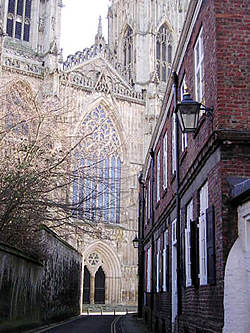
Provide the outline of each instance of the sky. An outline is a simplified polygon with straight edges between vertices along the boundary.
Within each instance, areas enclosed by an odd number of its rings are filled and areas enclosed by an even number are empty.
[[[110,0],[63,0],[64,7],[62,9],[62,20],[61,24],[62,28],[61,41],[61,47],[63,48],[63,52],[64,60],[69,54],[73,54],[77,51],[81,51],[84,47],[89,47],[94,44],[95,36],[97,32],[98,23],[98,19],[100,15],[102,16],[103,34],[107,42],[107,15],[108,5],[110,2]]]

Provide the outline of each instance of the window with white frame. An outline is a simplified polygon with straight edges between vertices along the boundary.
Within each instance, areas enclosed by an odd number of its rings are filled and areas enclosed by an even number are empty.
[[[204,58],[203,37],[203,31],[201,28],[199,35],[195,44],[194,51],[195,72],[195,95],[196,101],[204,103]]]
[[[147,208],[148,206],[148,211],[147,215],[149,220],[151,217],[151,182],[149,178],[148,186],[148,190],[147,195],[148,193],[147,199],[148,203]]]
[[[186,287],[187,287],[192,285],[191,272],[191,225],[193,218],[193,200],[191,200],[187,206],[186,209],[186,219],[185,238],[185,259],[186,279]]]
[[[182,147],[182,151],[186,151],[185,150],[187,147],[187,142],[188,144],[187,139],[188,141],[187,133],[182,133],[181,136]],[[181,86],[180,93],[181,91],[181,102],[183,99],[186,87],[186,83],[185,76],[184,76]]]
[[[200,206],[199,227],[199,271],[200,285],[208,284],[207,283],[207,244],[206,225],[207,221],[206,220],[206,211],[208,207],[208,183],[206,182],[202,187],[199,194]]]
[[[172,224],[172,245],[175,245],[177,242],[177,238],[176,223],[176,219],[175,219]]]
[[[160,199],[160,149],[157,154],[156,162],[157,164],[157,180],[156,185],[157,187],[156,189],[157,203]]]
[[[160,250],[161,243],[160,238],[158,238],[157,243],[157,259],[156,257],[157,263],[155,264],[157,264],[156,281],[156,292],[159,292],[160,290],[160,277],[161,271],[160,264],[161,248]]]
[[[176,115],[177,114],[173,113],[172,120],[172,173],[174,174],[176,170],[176,138],[175,123],[175,119]]]
[[[167,158],[168,160],[167,151],[167,132],[166,132],[163,139],[163,189],[165,190],[167,187],[168,176],[167,171],[168,173],[167,166],[168,168],[168,163]]]
[[[151,247],[147,249],[146,254],[146,292],[151,292]]]
[[[168,275],[168,230],[166,230],[163,235],[163,277],[162,286],[163,292],[165,292],[167,291]]]

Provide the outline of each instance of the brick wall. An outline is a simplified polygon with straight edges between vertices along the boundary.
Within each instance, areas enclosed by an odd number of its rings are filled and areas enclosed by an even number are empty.
[[[224,311],[223,302],[225,266],[228,254],[237,237],[237,209],[230,203],[230,194],[229,177],[250,177],[250,152],[249,143],[250,137],[249,91],[249,86],[247,72],[247,49],[249,16],[246,15],[249,4],[245,1],[207,0],[202,2],[201,8],[193,28],[191,37],[178,73],[180,85],[184,74],[190,95],[195,99],[194,86],[194,46],[201,28],[203,29],[204,49],[205,102],[206,106],[214,106],[213,119],[202,117],[198,128],[194,134],[188,134],[188,147],[183,153],[181,149],[181,140],[179,140],[180,162],[181,221],[185,221],[185,207],[191,198],[193,199],[193,214],[195,221],[199,216],[199,189],[208,180],[209,206],[214,206],[215,222],[215,231],[216,281],[215,285],[182,287],[182,314],[180,319],[181,325],[179,332],[221,332],[224,324]],[[153,135],[158,141],[151,142],[155,153],[155,162],[154,175],[155,181],[154,194],[156,194],[156,152],[163,147],[163,136],[167,130],[168,136],[168,186],[165,191],[161,188],[161,197],[160,202],[154,202],[154,225],[149,223],[145,229],[145,237],[158,234],[163,223],[169,218],[172,222],[176,215],[175,203],[176,177],[172,172],[172,123],[173,101],[170,101],[170,108],[166,110],[166,100],[163,109],[159,122],[165,117],[164,123],[156,128],[162,132]],[[171,324],[171,264],[171,245],[169,274],[170,288],[168,293],[154,293],[154,307],[153,320],[157,329],[161,324],[161,320],[165,320],[168,324],[167,332]],[[170,97],[170,88],[165,95]],[[171,229],[168,237],[171,242]],[[153,261],[157,261],[155,252]],[[183,233],[185,225],[181,226]],[[161,168],[161,180],[163,174]]]

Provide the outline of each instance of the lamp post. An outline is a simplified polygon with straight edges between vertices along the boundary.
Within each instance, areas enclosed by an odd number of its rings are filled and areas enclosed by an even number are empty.
[[[190,94],[186,91],[184,94],[183,99],[181,103],[177,103],[178,95],[178,77],[176,71],[173,74],[174,102],[175,124],[175,138],[176,136],[175,145],[176,171],[176,227],[177,249],[177,326],[178,324],[177,332],[179,332],[180,324],[180,316],[182,312],[182,301],[181,278],[181,236],[180,213],[180,196],[179,192],[180,182],[180,176],[179,172],[180,170],[178,138],[179,126],[182,132],[185,133],[195,132],[195,131],[198,126],[200,118],[204,114],[211,117],[213,114],[213,107],[207,107],[201,103],[192,100]]]
[[[136,235],[132,242],[133,242],[133,247],[135,248],[139,248],[139,240],[137,236],[138,235]]]
[[[178,122],[183,133],[187,133],[194,132],[198,126],[199,121],[204,112],[206,116],[212,116],[213,112],[213,107],[207,107],[201,103],[192,100],[190,93],[186,91],[184,94],[183,99],[181,102],[176,105],[176,111],[175,111],[178,117]]]

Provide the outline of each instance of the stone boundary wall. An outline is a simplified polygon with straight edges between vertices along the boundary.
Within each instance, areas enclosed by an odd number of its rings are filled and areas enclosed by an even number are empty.
[[[10,246],[0,243],[0,332],[21,332],[26,329],[47,323],[71,317],[80,314],[80,291],[82,260],[82,256],[72,247],[61,239],[52,231],[43,225],[40,232],[41,240],[41,244],[47,253],[47,259],[41,262]]]

